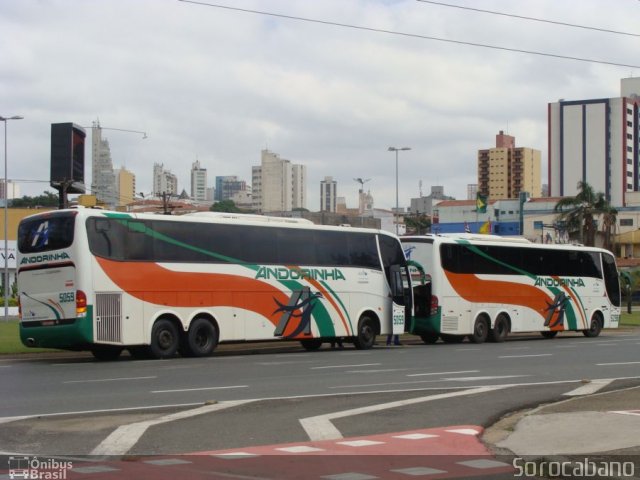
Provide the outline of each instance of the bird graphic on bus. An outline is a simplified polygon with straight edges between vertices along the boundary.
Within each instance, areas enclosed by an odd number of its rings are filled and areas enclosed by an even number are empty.
[[[558,292],[554,298],[553,303],[546,302],[547,306],[546,311],[548,312],[543,325],[551,328],[557,328],[564,324],[564,314],[566,307],[570,300],[568,296],[563,292]],[[557,314],[554,321],[554,314]]]
[[[304,287],[302,290],[294,291],[289,299],[286,306],[275,298],[274,300],[278,307],[273,313],[282,313],[277,326],[274,332],[274,336],[286,338],[295,338],[301,335],[311,335],[311,325],[312,313],[318,299],[323,297],[320,292],[316,292],[312,293],[310,287]],[[293,332],[285,334],[285,330],[292,319],[299,319],[299,323],[295,328]]]

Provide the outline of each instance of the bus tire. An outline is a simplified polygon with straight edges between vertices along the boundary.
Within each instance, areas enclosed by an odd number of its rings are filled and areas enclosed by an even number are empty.
[[[592,338],[599,336],[602,329],[602,317],[598,314],[594,314],[591,319],[590,328],[582,331],[583,335],[587,337]]]
[[[470,341],[477,344],[484,343],[488,337],[489,331],[489,323],[485,317],[478,317],[475,322],[473,332],[469,337]]]
[[[425,344],[434,344],[438,341],[439,337],[439,334],[434,332],[429,332],[427,333],[421,334],[420,337]]]
[[[497,343],[504,342],[508,335],[509,331],[509,321],[505,315],[501,314],[495,319],[494,327],[491,331],[491,340]]]
[[[300,342],[303,348],[307,351],[314,351],[318,350],[321,346],[323,342],[322,343],[322,339],[318,338],[312,338],[310,339],[306,339],[300,340]]]
[[[120,355],[124,348],[115,346],[107,345],[95,345],[91,348],[91,352],[94,357],[95,358],[100,361],[113,361],[117,359]]]
[[[542,331],[540,332],[542,336],[546,339],[551,339],[555,337],[558,333],[558,331],[553,331],[549,330],[551,331]]]
[[[185,356],[196,357],[203,357],[210,356],[218,345],[219,335],[217,328],[209,319],[202,317],[198,317],[193,320],[186,335],[186,348],[182,352]]]
[[[178,330],[174,324],[169,320],[167,318],[156,321],[153,327],[151,336],[150,351],[153,357],[157,359],[163,359],[173,357],[176,353],[180,343]]]
[[[372,348],[374,346],[376,338],[376,326],[374,321],[371,317],[364,315],[359,319],[357,334],[354,338],[354,345],[356,349],[365,350]]]

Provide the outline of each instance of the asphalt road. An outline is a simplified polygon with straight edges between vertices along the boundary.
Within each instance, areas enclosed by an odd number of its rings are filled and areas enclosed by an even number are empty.
[[[223,346],[212,358],[135,361],[125,357],[115,362],[102,363],[82,354],[0,359],[0,381],[4,387],[0,407],[0,451],[39,454],[86,454],[99,451],[117,427],[152,422],[130,445],[120,439],[114,452],[106,448],[105,453],[154,454],[183,453],[302,441],[327,433],[321,421],[311,429],[299,420],[331,417],[331,425],[343,438],[458,425],[488,426],[508,412],[553,401],[576,389],[585,387],[586,379],[603,390],[640,384],[640,330],[605,331],[599,338],[589,339],[579,334],[565,334],[549,341],[536,335],[511,338],[506,343],[425,345],[408,337],[402,347],[377,346],[370,351],[358,351],[347,344],[344,349],[307,352],[294,344],[260,346]],[[208,403],[211,409],[204,414],[176,419],[167,415],[193,411]]]

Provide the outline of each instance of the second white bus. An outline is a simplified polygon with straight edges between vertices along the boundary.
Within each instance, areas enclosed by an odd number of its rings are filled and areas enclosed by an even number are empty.
[[[602,328],[614,328],[618,326],[621,305],[619,280],[615,260],[611,253],[603,249],[569,245],[545,245],[532,243],[524,239],[511,239],[490,235],[446,235],[407,236],[401,239],[406,256],[414,266],[412,273],[414,280],[414,312],[409,331],[420,336],[425,343],[434,343],[439,339],[448,342],[460,342],[467,336],[472,342],[481,343],[488,339],[498,342],[503,341],[510,332],[539,332],[548,339],[563,331],[581,331],[588,337],[598,336]]]

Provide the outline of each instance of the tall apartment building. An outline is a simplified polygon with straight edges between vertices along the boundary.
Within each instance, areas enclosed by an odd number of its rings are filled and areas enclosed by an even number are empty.
[[[202,168],[199,161],[197,160],[192,164],[191,173],[191,198],[197,202],[207,202],[207,172],[206,168]]]
[[[515,137],[508,135],[501,131],[496,136],[496,148],[478,150],[478,193],[485,195],[492,199],[503,199],[518,198],[520,192],[527,192],[533,197],[539,197],[541,193],[541,178],[540,174],[541,160],[541,152],[535,149],[515,146]]]
[[[97,200],[110,207],[114,207],[118,201],[116,182],[116,178],[113,166],[108,140],[102,138],[102,128],[97,120],[92,127],[92,172],[91,193],[95,195]]]
[[[330,176],[328,176],[324,178],[324,180],[320,181],[320,211],[336,212],[337,194],[337,182]]]
[[[124,206],[133,202],[135,198],[136,187],[135,180],[135,175],[124,167],[123,167],[115,171],[117,196],[118,199],[117,206]]]
[[[266,149],[261,151],[261,165],[252,167],[252,195],[253,201],[252,205],[254,209],[263,212],[277,212],[290,211],[295,208],[306,208],[306,167],[302,165],[293,165],[289,160],[283,159],[277,154]]]
[[[640,142],[640,78],[626,78],[621,80],[620,97],[570,101],[561,100],[557,102],[548,104],[549,168],[549,196],[574,196],[577,192],[577,185],[579,181],[587,182],[597,191],[603,192],[611,204],[618,207],[626,205],[626,194],[640,191],[640,160],[639,156]]]
[[[178,195],[178,185],[177,176],[173,174],[168,170],[165,170],[163,164],[154,163],[153,172],[153,196],[159,197],[164,194],[173,195]]]
[[[234,196],[241,195],[242,193],[247,191],[247,185],[245,181],[240,179],[236,176],[216,176],[215,181],[215,201],[232,200]]]

